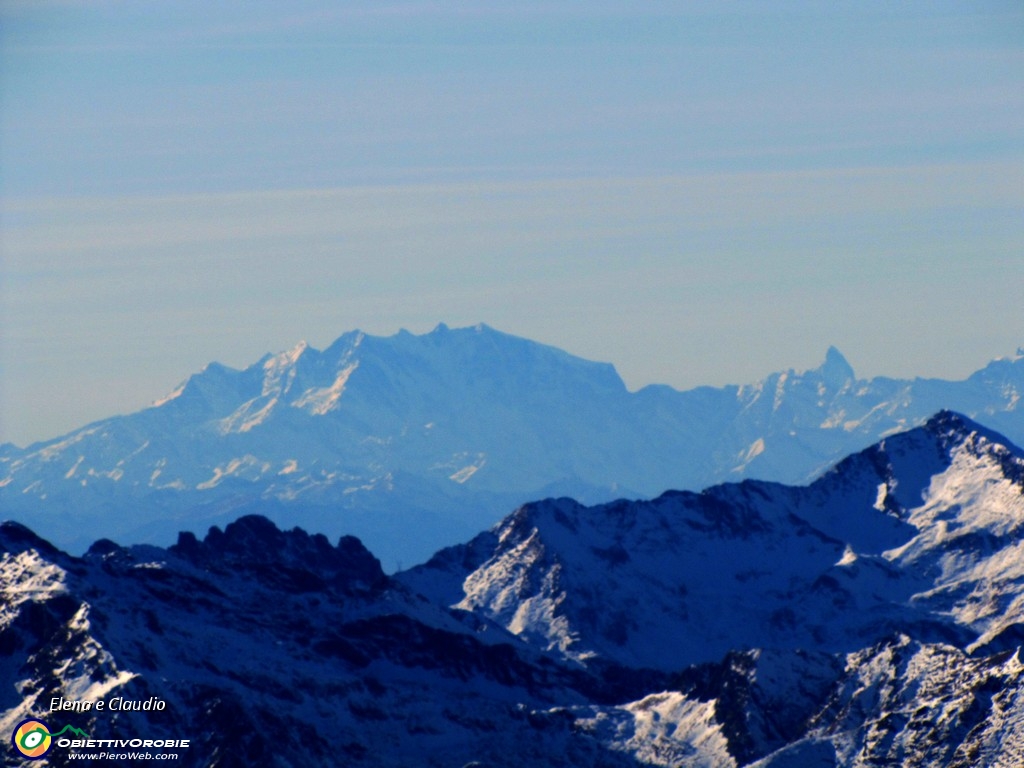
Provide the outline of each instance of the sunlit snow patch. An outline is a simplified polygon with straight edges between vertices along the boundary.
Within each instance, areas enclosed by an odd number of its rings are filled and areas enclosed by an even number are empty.
[[[763,438],[757,438],[749,447],[746,452],[740,455],[740,463],[732,469],[732,472],[743,472],[751,461],[765,451],[765,442]]]
[[[245,457],[232,459],[226,466],[216,467],[212,478],[196,486],[197,490],[206,490],[216,487],[226,476],[237,476],[252,480],[257,479],[270,470],[271,464],[261,461],[248,453]]]
[[[625,706],[594,709],[592,716],[578,718],[575,725],[616,750],[632,755],[644,764],[659,766],[685,766],[689,768],[733,768],[736,764],[728,749],[728,744],[715,715],[717,701],[695,701],[678,692],[665,692],[651,695]]]
[[[336,408],[350,376],[358,368],[358,361],[341,370],[330,387],[312,389],[308,390],[292,403],[294,407],[305,409],[313,415],[323,415]]]

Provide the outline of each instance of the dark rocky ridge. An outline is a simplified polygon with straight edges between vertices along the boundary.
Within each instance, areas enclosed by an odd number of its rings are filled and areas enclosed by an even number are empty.
[[[64,554],[20,524],[0,525],[0,724],[12,727],[30,714],[45,715],[49,698],[162,698],[168,707],[161,713],[69,713],[66,722],[99,738],[191,738],[194,744],[177,763],[186,766],[314,765],[393,766],[713,766],[717,768],[834,768],[859,765],[959,766],[1020,764],[1024,757],[1024,667],[1020,659],[1020,579],[1014,553],[1024,513],[1020,450],[994,433],[956,414],[945,413],[850,458],[806,488],[754,481],[590,507],[565,498],[528,504],[470,543],[440,553],[427,564],[392,578],[356,538],[327,539],[249,515],[199,538],[186,533],[169,549],[98,542],[81,558]],[[46,764],[72,764],[55,751]]]

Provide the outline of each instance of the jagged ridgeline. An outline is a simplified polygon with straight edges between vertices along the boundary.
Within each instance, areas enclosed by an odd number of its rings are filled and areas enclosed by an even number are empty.
[[[264,517],[247,516],[200,537],[186,533],[167,549],[97,541],[82,558],[65,554],[20,524],[0,526],[0,629],[2,729],[42,715],[56,701],[165,701],[162,710],[68,711],[60,722],[99,739],[189,739],[176,764],[194,766],[652,766],[781,768],[1011,766],[1024,764],[1022,534],[1024,530],[1024,454],[1008,439],[959,414],[943,411],[915,429],[893,435],[841,461],[806,487],[751,481],[587,507],[566,498],[526,504],[491,529],[392,577],[358,540],[280,529]],[[45,759],[54,766],[72,762],[58,749]]]
[[[490,526],[519,504],[546,497],[570,496],[585,503],[656,496],[669,489],[695,489],[747,477],[790,483],[808,482],[830,464],[890,433],[919,424],[941,408],[952,408],[1024,443],[1024,355],[995,361],[964,381],[859,379],[837,349],[830,349],[819,369],[776,373],[753,385],[678,391],[659,385],[629,393],[612,366],[583,360],[553,348],[482,326],[453,330],[443,326],[421,337],[404,332],[384,339],[352,331],[321,351],[302,344],[239,371],[213,363],[149,409],[99,422],[29,448],[0,447],[0,506],[5,516],[26,523],[69,551],[81,553],[100,535],[131,543],[170,544],[183,528],[199,533],[248,513],[259,513],[286,527],[297,525],[331,535],[356,534],[377,554],[388,571],[425,560],[435,551]]]

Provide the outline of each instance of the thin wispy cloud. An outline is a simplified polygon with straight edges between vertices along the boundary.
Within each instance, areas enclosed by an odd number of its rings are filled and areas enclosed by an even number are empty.
[[[144,401],[215,357],[243,363],[303,337],[322,344],[351,326],[380,332],[482,321],[618,364],[632,384],[745,381],[777,367],[815,361],[827,344],[839,343],[861,370],[908,375],[965,370],[1020,344],[1021,304],[1007,293],[1022,238],[1024,91],[1020,11],[1009,4],[982,8],[930,3],[830,6],[811,3],[653,3],[639,9],[612,3],[293,3],[7,2],[0,34],[0,196],[4,258],[0,283],[0,398],[9,434],[45,436],[81,422],[85,399],[95,418],[122,407],[133,380]],[[58,389],[69,379],[96,381],[106,375],[122,376],[117,400],[89,385],[78,403],[64,403]],[[955,291],[988,297],[969,312]]]

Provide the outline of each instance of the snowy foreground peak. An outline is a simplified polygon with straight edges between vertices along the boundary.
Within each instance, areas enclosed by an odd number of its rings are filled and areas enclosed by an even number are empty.
[[[620,501],[589,508],[566,498],[529,504],[467,544],[445,550],[399,578],[442,603],[483,614],[518,635],[581,664],[595,658],[664,669],[717,659],[731,649],[797,647],[831,653],[845,652],[903,630],[925,641],[955,642],[970,650],[992,641],[1021,622],[1023,607],[1012,600],[1023,572],[1015,555],[1024,519],[1024,457],[1008,440],[957,414],[944,411],[913,430],[891,436],[842,462],[807,487],[792,487],[754,481],[716,486],[699,493],[671,492],[649,501]]]
[[[26,449],[0,446],[0,507],[6,515],[47,533],[59,546],[81,553],[97,535],[130,542],[170,544],[181,528],[198,532],[254,512],[285,526],[359,536],[390,572],[493,524],[510,509],[533,499],[566,495],[591,504],[623,497],[654,497],[670,488],[697,490],[713,484],[750,478],[805,484],[840,459],[893,434],[921,424],[940,409],[954,409],[1024,444],[1024,357],[996,360],[964,381],[859,379],[838,349],[830,348],[817,369],[774,373],[752,384],[680,392],[662,385],[629,392],[613,367],[486,327],[452,328],[442,325],[423,335],[402,332],[386,338],[352,330],[321,350],[301,343],[237,370],[213,362],[148,409],[98,422]]]
[[[394,766],[643,766],[803,768],[903,765],[936,768],[1024,764],[1021,525],[1024,520],[1024,457],[1008,440],[958,414],[943,411],[913,430],[888,436],[802,487],[750,480],[591,507],[564,497],[525,504],[484,533],[392,578],[353,536],[329,539],[249,514],[200,538],[186,532],[168,549],[97,541],[82,558],[64,554],[19,523],[0,525],[0,648],[7,670],[0,680],[0,728],[46,714],[49,700],[159,699],[168,705],[160,712],[68,712],[65,722],[96,737],[129,739],[150,733],[192,739],[175,764],[188,766],[313,765]]]

